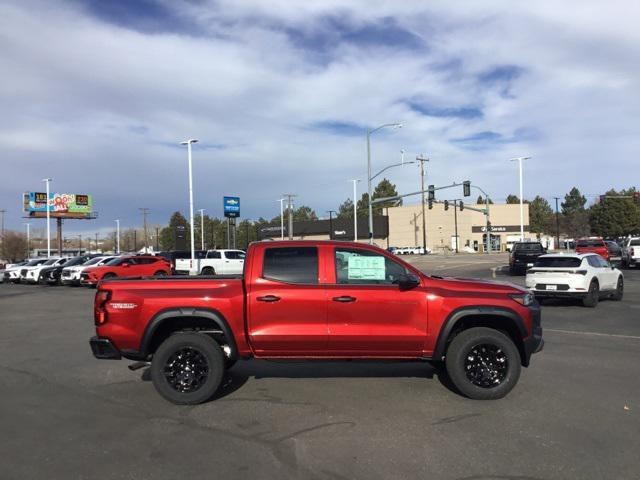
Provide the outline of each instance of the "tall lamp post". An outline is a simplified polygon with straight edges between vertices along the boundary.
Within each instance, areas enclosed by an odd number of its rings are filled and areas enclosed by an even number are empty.
[[[370,145],[370,136],[377,131],[387,127],[394,128],[401,128],[403,124],[397,123],[387,123],[379,126],[373,129],[368,129],[366,134],[367,148],[367,163],[368,195],[368,204],[369,226],[369,243],[373,245],[373,210],[371,200],[372,202],[372,173]]]
[[[350,180],[353,182],[353,205],[354,227],[354,242],[358,242],[358,237],[357,214],[357,183],[361,181],[357,179]]]
[[[42,180],[46,185],[46,209],[47,231],[47,258],[51,257],[50,256],[50,250],[51,246],[50,241],[50,208],[49,204],[50,186],[51,178],[46,178]]]
[[[280,213],[281,233],[281,240],[284,240],[284,210],[283,203],[286,199],[281,197],[278,201],[280,202]]]
[[[118,219],[115,220],[116,224],[116,253],[119,254],[120,252],[120,220]]]
[[[201,250],[204,250],[204,213],[205,209],[199,209],[198,212],[200,213],[201,221]]]
[[[522,162],[531,158],[532,157],[519,157],[510,159],[510,161],[517,161],[519,165],[519,184],[520,206],[520,241],[524,241],[524,224],[523,201],[523,175]]]
[[[27,259],[31,258],[30,257],[30,250],[31,252],[30,243],[30,223],[24,223],[25,226],[26,224],[27,230]]]
[[[181,142],[181,145],[186,145],[188,154],[188,164],[189,186],[189,201],[190,223],[190,236],[191,258],[189,275],[193,275],[196,273],[195,264],[195,251],[194,228],[194,220],[193,197],[193,189],[192,166],[192,144],[199,141],[196,139],[191,139]]]

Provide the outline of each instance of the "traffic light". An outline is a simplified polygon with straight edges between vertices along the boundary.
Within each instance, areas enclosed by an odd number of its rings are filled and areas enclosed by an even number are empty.
[[[444,209],[446,212],[449,208],[449,202],[450,201],[446,200],[444,202]]]
[[[433,200],[435,197],[435,186],[433,185],[429,185],[428,188],[428,198],[429,200]]]
[[[459,210],[462,211],[464,210],[464,203],[461,201],[459,201]]]
[[[466,198],[467,197],[471,195],[471,189],[470,191],[471,183],[469,180],[463,182],[463,194]]]
[[[434,200],[430,199],[428,201],[428,209],[432,209],[433,207],[433,201]]]

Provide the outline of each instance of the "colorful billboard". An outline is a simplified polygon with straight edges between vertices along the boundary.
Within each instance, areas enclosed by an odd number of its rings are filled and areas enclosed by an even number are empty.
[[[223,202],[224,216],[230,218],[236,218],[240,216],[240,197],[235,197],[225,196],[223,198]]]
[[[24,192],[24,211],[30,214],[41,212],[46,213],[48,208],[49,212],[53,214],[69,214],[81,216],[83,215],[90,216],[92,213],[92,199],[91,195],[82,194],[50,193],[48,201],[46,193],[40,192]]]

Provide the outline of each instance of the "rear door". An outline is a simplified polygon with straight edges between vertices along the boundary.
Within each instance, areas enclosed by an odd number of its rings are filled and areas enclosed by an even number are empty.
[[[351,247],[334,247],[331,261],[333,265],[327,286],[329,335],[329,351],[336,356],[393,357],[411,357],[420,356],[424,349],[427,331],[427,299],[425,291],[419,287],[401,292],[398,283],[400,277],[409,273],[403,265],[379,252]]]
[[[274,246],[255,250],[252,265],[251,281],[248,285],[247,301],[249,336],[253,348],[257,356],[269,357],[304,356],[325,356],[328,336],[326,289],[319,279],[322,274],[319,262],[319,248],[309,246],[296,246],[278,247]]]

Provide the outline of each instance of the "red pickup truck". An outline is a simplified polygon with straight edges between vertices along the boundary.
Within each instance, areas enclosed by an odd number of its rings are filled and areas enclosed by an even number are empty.
[[[151,377],[158,392],[172,403],[197,404],[210,399],[221,383],[225,369],[231,367],[238,358],[291,359],[403,359],[426,360],[445,367],[441,371],[447,374],[460,393],[474,399],[495,399],[505,396],[517,383],[522,366],[528,366],[532,354],[543,348],[539,305],[528,291],[511,284],[425,275],[397,257],[374,246],[336,241],[274,241],[253,243],[248,249],[243,276],[173,277],[146,279],[111,279],[100,282],[95,296],[94,317],[97,335],[89,340],[94,356],[100,359],[128,359],[137,361],[133,368],[150,365]]]

